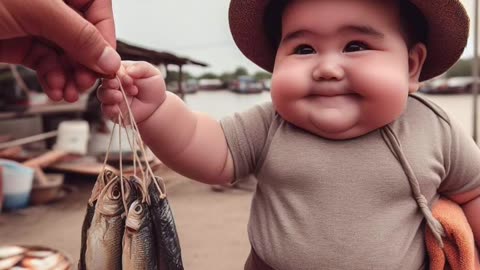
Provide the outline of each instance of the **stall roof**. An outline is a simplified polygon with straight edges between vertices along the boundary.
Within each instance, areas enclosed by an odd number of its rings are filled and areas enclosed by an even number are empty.
[[[167,65],[172,64],[180,66],[189,64],[192,65],[196,65],[206,67],[208,66],[208,64],[197,61],[187,58],[179,57],[173,54],[166,52],[162,52],[149,49],[129,44],[123,41],[117,40],[117,50],[123,60],[137,60],[146,61],[156,65],[163,64]]]

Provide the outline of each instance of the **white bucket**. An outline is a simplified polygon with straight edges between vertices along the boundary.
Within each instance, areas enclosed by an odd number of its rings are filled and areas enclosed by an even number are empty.
[[[87,121],[74,120],[76,121],[64,121],[60,123],[58,130],[58,135],[54,149],[62,150],[67,152],[76,154],[85,155],[87,152],[90,129]]]
[[[3,176],[3,184],[4,202],[3,207],[6,209],[17,209],[26,207],[28,205],[33,182],[34,170],[19,163],[9,160],[4,159],[0,159],[0,166],[2,166]]]

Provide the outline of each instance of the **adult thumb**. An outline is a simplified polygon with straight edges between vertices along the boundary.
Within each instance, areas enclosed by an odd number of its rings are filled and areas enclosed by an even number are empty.
[[[47,17],[37,18],[43,20],[37,23],[42,24],[37,34],[54,43],[65,51],[67,55],[95,72],[107,75],[112,75],[116,73],[120,67],[121,63],[121,59],[117,52],[111,47],[94,24],[91,23],[62,1],[33,1],[38,2],[46,6],[41,7],[47,11],[42,14],[48,13]],[[113,17],[105,17],[113,22]],[[114,28],[110,31],[114,32]]]

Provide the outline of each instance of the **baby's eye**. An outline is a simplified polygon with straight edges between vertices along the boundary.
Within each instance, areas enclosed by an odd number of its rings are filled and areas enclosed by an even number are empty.
[[[297,46],[294,51],[294,54],[304,55],[308,54],[312,54],[316,52],[315,51],[311,46],[304,44]]]
[[[358,41],[352,41],[347,44],[344,49],[343,52],[355,52],[367,50],[369,49],[369,46],[366,44],[362,42]]]

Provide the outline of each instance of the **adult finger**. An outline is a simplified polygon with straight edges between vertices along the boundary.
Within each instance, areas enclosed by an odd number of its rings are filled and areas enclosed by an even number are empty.
[[[97,80],[96,74],[92,73],[91,71],[86,68],[82,66],[77,64],[73,64],[74,66],[74,80],[78,90],[81,94],[92,88],[95,84]]]
[[[73,102],[72,103],[77,101],[79,97],[79,95],[74,82],[73,80],[69,80],[64,90],[64,93],[63,93],[65,101],[69,102]]]
[[[112,47],[110,47],[98,29],[91,23],[62,1],[60,0],[38,1],[8,1],[8,3],[11,13],[16,15],[16,19],[24,30],[29,34],[42,37],[54,43],[63,49],[72,58],[98,73],[111,75],[116,73],[120,65],[120,57]]]
[[[68,0],[67,3],[76,10],[83,13],[84,18],[94,25],[110,45],[114,48],[116,48],[116,40],[114,18],[111,0]]]

